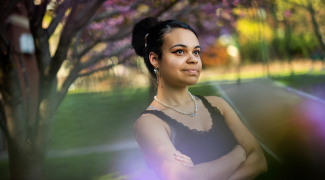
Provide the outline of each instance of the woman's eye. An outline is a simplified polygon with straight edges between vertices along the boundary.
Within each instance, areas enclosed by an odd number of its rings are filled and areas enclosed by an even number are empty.
[[[182,50],[178,50],[173,53],[175,53],[180,55],[184,54],[184,51]]]
[[[200,51],[194,51],[194,55],[199,55],[200,53]]]

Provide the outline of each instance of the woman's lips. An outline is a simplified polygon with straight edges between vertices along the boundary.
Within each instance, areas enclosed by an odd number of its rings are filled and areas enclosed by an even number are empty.
[[[191,74],[194,74],[198,73],[198,69],[184,69],[186,70],[182,70],[184,71]]]

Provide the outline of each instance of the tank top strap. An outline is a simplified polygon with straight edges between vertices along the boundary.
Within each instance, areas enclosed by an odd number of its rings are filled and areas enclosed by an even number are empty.
[[[157,110],[146,110],[144,111],[143,111],[141,115],[144,114],[152,114],[156,116],[162,120],[163,120],[169,124],[174,121],[171,119],[171,118],[161,111]]]
[[[210,102],[203,96],[199,95],[194,95],[199,98],[200,98],[205,106],[211,114],[213,114],[217,113],[218,115],[222,115],[220,111],[217,107],[212,106]]]

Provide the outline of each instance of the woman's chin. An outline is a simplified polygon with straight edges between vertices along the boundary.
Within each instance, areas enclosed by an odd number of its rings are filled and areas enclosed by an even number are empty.
[[[198,80],[198,78],[193,78],[190,80],[186,81],[187,86],[190,86],[196,84]]]

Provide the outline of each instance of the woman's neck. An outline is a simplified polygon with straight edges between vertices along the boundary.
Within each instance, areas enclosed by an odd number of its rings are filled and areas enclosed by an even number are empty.
[[[166,104],[170,105],[171,106],[177,106],[184,105],[190,101],[192,100],[189,94],[188,90],[188,86],[182,87],[168,86],[164,85],[163,87],[159,84],[158,83],[157,94],[157,99],[158,99]]]

